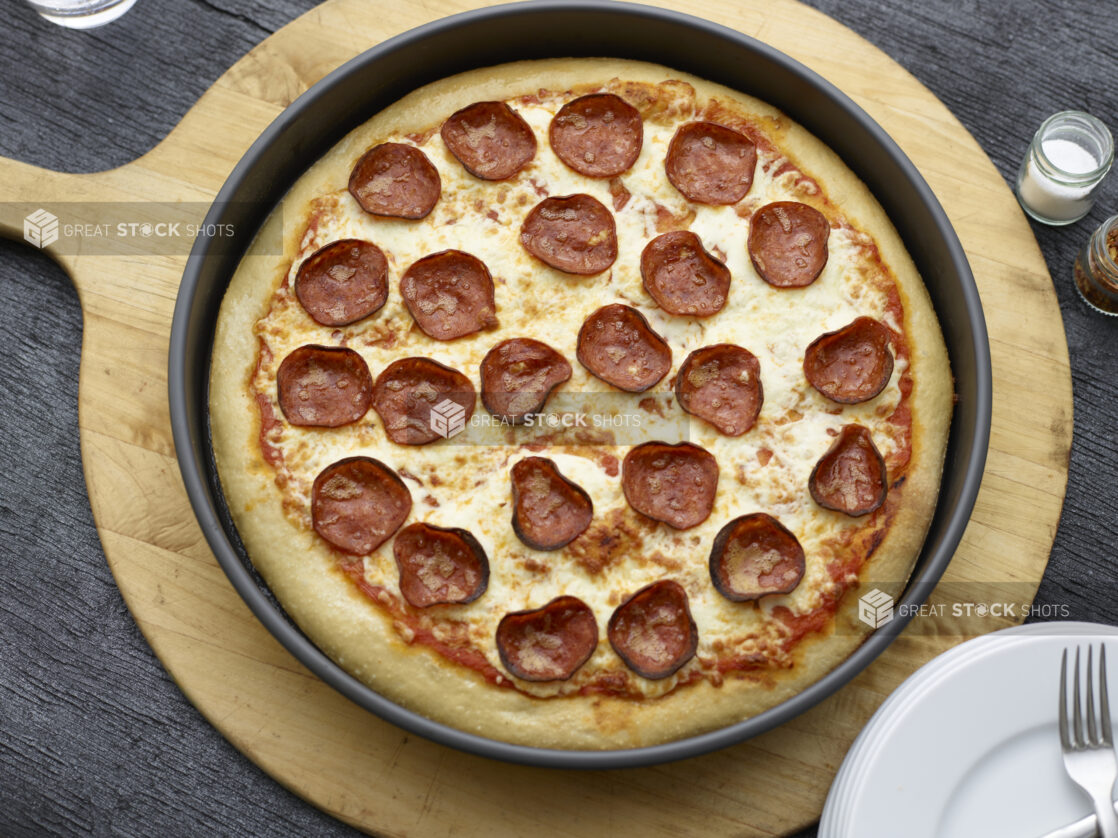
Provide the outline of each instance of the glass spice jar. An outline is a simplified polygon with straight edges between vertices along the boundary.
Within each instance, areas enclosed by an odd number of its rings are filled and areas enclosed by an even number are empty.
[[[1074,267],[1074,279],[1076,288],[1083,300],[1093,309],[1112,316],[1118,316],[1118,214],[1105,221],[1089,238],[1077,256]]]
[[[1015,189],[1019,202],[1027,214],[1037,221],[1051,225],[1070,224],[1083,218],[1092,207],[1096,190],[1110,169],[1114,154],[1113,138],[1106,126],[1091,114],[1075,111],[1065,111],[1053,115],[1044,121],[1033,138],[1019,171]]]

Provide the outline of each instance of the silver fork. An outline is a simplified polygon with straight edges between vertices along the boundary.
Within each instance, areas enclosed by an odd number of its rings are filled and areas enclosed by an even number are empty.
[[[1090,797],[1095,808],[1099,832],[1102,838],[1118,838],[1118,818],[1113,807],[1112,798],[1113,788],[1118,777],[1118,760],[1114,751],[1107,685],[1105,650],[1105,644],[1100,649],[1099,674],[1099,719],[1095,715],[1092,647],[1088,648],[1086,687],[1086,707],[1081,704],[1079,652],[1076,648],[1074,671],[1072,721],[1068,722],[1067,649],[1063,652],[1060,683],[1059,724],[1064,763],[1067,773]]]

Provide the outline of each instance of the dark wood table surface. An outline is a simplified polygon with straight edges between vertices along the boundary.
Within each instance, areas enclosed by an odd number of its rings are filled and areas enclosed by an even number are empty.
[[[354,835],[358,833],[285,791],[226,742],[183,697],[146,644],[113,583],[95,530],[83,482],[77,427],[77,386],[82,317],[75,293],[59,266],[28,245],[0,242],[0,836],[135,835],[139,836]],[[225,69],[266,36],[316,4],[314,0],[142,0],[120,21],[92,32],[69,32],[43,21],[18,0],[6,3],[0,35],[0,155],[68,172],[90,172],[124,164],[153,147]],[[879,46],[929,87],[968,128],[1010,182],[1032,134],[1044,117],[1063,109],[1089,110],[1118,132],[1118,4],[1113,0],[918,0],[807,0]],[[1076,249],[1105,218],[1118,211],[1118,175],[1110,176],[1090,217],[1065,229],[1033,225],[1056,287],[1069,342],[1075,394],[1075,432],[1066,505],[1037,603],[1058,607],[1072,619],[1118,623],[1118,320],[1091,312],[1075,295],[1069,276]]]

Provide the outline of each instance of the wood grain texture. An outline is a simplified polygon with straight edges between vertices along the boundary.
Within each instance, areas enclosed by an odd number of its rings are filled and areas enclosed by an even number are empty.
[[[1,286],[14,302],[0,311],[8,400],[4,401],[3,482],[1,525],[12,554],[0,572],[0,622],[13,642],[0,647],[0,718],[0,776],[30,778],[27,784],[0,782],[0,833],[230,834],[346,831],[280,791],[228,749],[180,699],[134,630],[104,568],[75,475],[73,384],[80,317],[63,284],[42,285],[52,270],[41,255],[4,244]],[[145,391],[164,387],[158,322],[168,314],[177,275],[173,259],[156,260],[145,299],[137,300],[126,275],[146,264],[106,270],[89,257],[67,263],[79,278],[85,321],[81,427],[84,454],[101,462],[105,478],[90,478],[103,541],[115,571],[147,595],[139,622],[166,659],[237,674],[231,682],[184,687],[201,707],[220,704],[229,715],[213,721],[264,765],[317,764],[321,754],[369,731],[370,720],[336,697],[321,697],[332,719],[304,719],[279,731],[269,725],[278,688],[285,713],[323,687],[300,671],[233,599],[189,521],[172,510],[177,490],[165,427],[165,411]],[[155,141],[225,65],[277,22],[258,4],[187,4],[184,12],[147,0],[117,25],[88,36],[64,33],[16,13],[14,35],[0,35],[0,61],[17,70],[31,42],[40,73],[15,73],[20,83],[0,94],[0,115],[14,130],[0,135],[0,153],[56,168],[87,171],[127,161]],[[866,2],[830,7],[915,70],[975,131],[1008,178],[1032,129],[1049,111],[1075,106],[1113,117],[1114,99],[1086,102],[1102,88],[1102,53],[1061,51],[1074,29],[995,19],[993,10],[933,3],[901,9]],[[836,725],[814,712],[780,732],[787,737],[655,772],[585,775],[567,821],[574,831],[589,831],[602,816],[625,817],[604,802],[622,796],[638,808],[625,823],[634,827],[671,784],[671,810],[696,814],[694,833],[764,834],[809,820],[858,722]],[[1114,501],[1113,422],[1113,325],[1087,313],[1062,279],[1076,243],[1094,226],[1088,220],[1069,231],[1040,230],[1069,328],[1080,403],[1088,391],[1086,434],[1082,407],[1068,510],[1041,601],[1072,608],[1068,616],[1116,621],[1112,526]],[[928,179],[955,183],[943,198],[965,206],[956,226],[990,231],[969,247],[975,271],[1016,292],[999,298],[990,329],[1037,333],[995,344],[995,360],[1024,351],[1034,362],[998,379],[1000,390],[1051,393],[1053,330],[1031,318],[1028,298],[1046,287],[1042,269],[1016,270],[1018,250],[1021,222],[983,159],[942,153],[967,142],[939,129],[919,102],[859,48],[826,42],[835,62],[889,102],[882,123],[899,114],[926,120],[914,157],[934,154],[943,162]],[[374,777],[401,800],[396,812],[414,835],[493,829],[476,807],[495,779],[536,802],[538,773],[502,767],[481,788],[475,776],[493,765],[398,736],[390,773],[347,764],[347,776]],[[994,447],[1013,456],[991,460],[987,481],[958,574],[1014,585],[989,558],[1036,547],[1034,492],[1058,495],[1061,473],[1058,426],[1021,437],[1007,431]],[[330,16],[339,3],[313,13],[332,28],[330,38],[270,42],[242,64],[218,124],[246,146],[260,129],[249,124],[274,113],[343,51],[366,45],[353,14]],[[167,188],[160,195],[193,198],[220,183],[226,162],[200,159],[197,190],[182,192],[173,160],[157,150],[132,169]],[[354,823],[382,814],[365,778],[358,789],[343,783],[316,798],[318,805]],[[950,639],[914,635],[873,668],[875,678],[894,683]],[[780,793],[748,801],[737,786],[737,771],[781,761]],[[202,15],[198,41],[181,47],[186,69],[165,76],[167,42],[191,15]],[[860,682],[830,702],[857,714],[880,700],[880,689]],[[6,200],[24,177],[45,194],[60,180],[26,170],[6,181]],[[103,337],[122,304],[134,306],[131,330]],[[121,85],[105,94],[81,63],[103,66]],[[111,135],[106,112],[128,123],[107,148],[82,144]],[[121,172],[86,182],[130,196]],[[755,14],[738,28],[764,37],[770,22]],[[210,612],[181,607],[198,596],[226,604]],[[704,6],[706,16],[740,14],[738,3]],[[1025,78],[1040,95],[1008,96]],[[139,526],[152,530],[150,549],[131,536]],[[214,644],[214,615],[220,622],[231,641]],[[308,4],[271,4],[289,18]],[[293,751],[284,734],[319,745]],[[377,22],[398,21],[406,8],[392,7]],[[526,825],[513,814],[498,822],[513,831]],[[170,487],[163,493],[138,491],[136,482]],[[111,482],[114,497],[99,496],[98,479]],[[209,74],[199,83],[196,67],[208,60]],[[817,27],[799,48],[815,49]],[[35,124],[44,102],[51,116]]]

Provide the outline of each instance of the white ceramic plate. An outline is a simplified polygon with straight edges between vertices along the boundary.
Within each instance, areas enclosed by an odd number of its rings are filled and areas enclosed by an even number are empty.
[[[1107,644],[1112,703],[1118,694],[1118,628],[1090,623],[1046,623],[1012,628],[971,640],[935,658],[911,676],[880,707],[851,748],[831,788],[820,823],[819,838],[1025,838],[1042,835],[1080,819],[1092,811],[1088,798],[1064,773],[1056,723],[1060,657],[1064,649],[1069,647]]]

